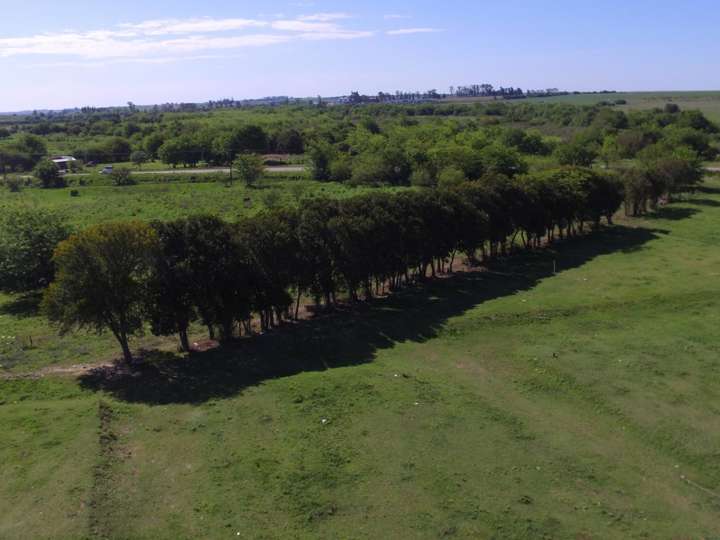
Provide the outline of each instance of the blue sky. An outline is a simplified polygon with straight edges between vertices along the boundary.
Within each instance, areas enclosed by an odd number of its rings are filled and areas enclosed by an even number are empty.
[[[360,2],[334,0],[292,1],[181,0],[173,1],[26,0],[22,2],[3,0],[0,21],[0,110],[122,104],[130,100],[138,104],[276,95],[308,96],[345,94],[354,89],[365,92],[438,89],[445,92],[450,85],[481,83],[528,88],[557,87],[570,90],[687,90],[720,89],[720,2],[709,0],[668,1],[664,0],[542,0],[485,1],[371,0]]]

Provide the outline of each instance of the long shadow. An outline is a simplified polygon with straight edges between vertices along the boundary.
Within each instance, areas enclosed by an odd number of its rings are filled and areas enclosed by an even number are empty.
[[[0,305],[0,315],[7,315],[18,318],[28,318],[37,316],[40,311],[40,304],[42,300],[42,292],[31,292],[19,296],[4,304]]]
[[[720,207],[720,201],[712,199],[700,198],[693,198],[686,201],[686,204],[711,207]]]
[[[150,404],[201,403],[211,399],[234,396],[246,388],[266,380],[312,371],[319,371],[371,362],[379,351],[403,342],[423,342],[437,336],[448,319],[461,314],[483,302],[533,288],[542,279],[553,275],[553,262],[560,272],[578,267],[601,255],[617,252],[632,252],[668,231],[617,226],[584,237],[559,243],[551,249],[520,254],[493,264],[489,271],[459,273],[450,278],[431,281],[424,285],[399,292],[388,297],[284,328],[266,335],[239,341],[232,345],[183,358],[168,353],[132,368],[112,368],[100,369],[81,378],[81,386],[96,391],[107,391],[122,400]]]
[[[720,188],[713,187],[705,185],[701,185],[696,187],[696,191],[701,193],[708,194],[720,194]]]
[[[677,221],[689,218],[693,216],[699,212],[699,209],[674,206],[666,206],[656,210],[655,212],[647,214],[644,218],[651,220],[660,220]]]

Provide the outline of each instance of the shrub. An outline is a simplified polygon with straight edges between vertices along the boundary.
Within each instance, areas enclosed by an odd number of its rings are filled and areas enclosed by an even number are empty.
[[[130,169],[125,167],[121,167],[113,170],[110,175],[113,185],[121,187],[126,186],[131,186],[137,183],[132,176]]]
[[[21,191],[23,186],[22,180],[15,178],[9,178],[5,183],[6,187],[10,192],[14,192],[16,193]]]
[[[65,187],[66,184],[57,167],[51,160],[43,160],[37,164],[32,174],[40,181],[43,188],[54,188]]]
[[[64,218],[55,213],[39,210],[16,210],[3,215],[0,221],[0,290],[15,292],[31,291],[48,284],[54,276],[53,252],[58,243],[69,236],[70,229]]]

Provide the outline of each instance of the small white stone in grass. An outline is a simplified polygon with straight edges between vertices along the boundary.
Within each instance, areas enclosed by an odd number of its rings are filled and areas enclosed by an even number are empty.
[[[325,418],[323,418],[322,420],[321,418],[321,423],[324,425],[328,423],[329,420]]]
[[[419,402],[415,402],[414,404],[415,406],[419,406],[420,403]]]

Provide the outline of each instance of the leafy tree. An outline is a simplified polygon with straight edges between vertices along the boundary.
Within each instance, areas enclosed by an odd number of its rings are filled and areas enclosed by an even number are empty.
[[[57,268],[56,279],[45,292],[43,303],[44,310],[51,322],[58,324],[62,334],[76,328],[88,328],[100,333],[109,329],[121,346],[124,359],[128,362],[133,361],[129,343],[130,337],[142,330],[148,286],[159,247],[157,233],[149,225],[139,222],[127,222],[97,225],[71,237],[60,244],[55,252],[54,259]]]
[[[107,161],[116,162],[126,162],[130,160],[130,156],[132,152],[132,147],[127,139],[120,137],[113,137],[103,144],[109,158]]]
[[[61,176],[58,168],[55,163],[49,160],[43,160],[37,164],[33,172],[34,176],[40,180],[43,188],[53,188],[64,187],[67,185]]]
[[[294,129],[283,129],[275,135],[274,145],[277,152],[285,154],[303,154],[305,150],[305,146],[303,138],[300,132]]]
[[[8,171],[25,170],[31,169],[36,162],[28,153],[24,152],[17,148],[12,146],[9,146],[0,148],[0,170],[5,178]]]
[[[616,135],[609,135],[604,138],[602,146],[599,152],[599,156],[605,164],[605,168],[609,168],[610,164],[620,159],[620,149]]]
[[[22,292],[31,291],[47,285],[53,279],[55,268],[52,259],[53,252],[59,243],[69,237],[70,229],[64,217],[56,213],[38,209],[5,211],[0,218],[0,290],[8,292]]]
[[[419,167],[414,170],[411,175],[410,180],[411,185],[421,187],[433,187],[437,185],[437,181],[430,169],[427,167]]]
[[[148,313],[153,334],[163,336],[179,334],[182,351],[190,352],[188,333],[190,323],[197,318],[195,303],[191,255],[185,219],[169,223],[155,222],[151,224],[159,239],[159,250],[157,251],[149,284],[148,301]]]
[[[367,151],[356,158],[353,165],[352,183],[356,185],[379,185],[383,184],[394,185],[408,185],[412,171],[410,163],[402,149],[388,144],[379,150]]]
[[[481,150],[480,154],[485,171],[489,174],[497,174],[504,175],[510,178],[518,174],[522,174],[527,171],[527,164],[520,156],[517,151],[497,143],[485,147]]]
[[[352,175],[352,159],[346,154],[341,154],[330,163],[329,173],[332,180],[338,182],[345,182],[351,179]]]
[[[555,156],[560,165],[590,167],[599,154],[593,147],[582,141],[575,141],[569,143],[563,144],[557,147],[555,151]]]
[[[233,339],[236,321],[243,321],[249,319],[252,297],[252,275],[247,247],[240,243],[233,227],[214,216],[196,216],[185,220],[185,240],[187,244],[189,267],[189,277],[191,281],[194,301],[203,322],[208,328],[211,339],[214,339],[216,327],[220,330],[220,340],[225,341]]]
[[[233,164],[234,169],[238,175],[239,179],[248,187],[255,185],[262,177],[265,169],[262,157],[256,154],[240,154],[235,160]]]
[[[110,177],[113,185],[120,187],[135,185],[136,183],[129,168],[125,167],[117,167],[111,172]]]
[[[142,165],[150,159],[148,155],[145,151],[139,150],[133,152],[130,157],[130,159],[138,168],[142,168]]]
[[[150,158],[158,158],[158,154],[159,148],[163,145],[164,141],[163,135],[157,132],[153,132],[144,138],[142,143],[144,150]]]
[[[40,137],[27,133],[20,136],[13,146],[13,148],[19,152],[28,156],[32,167],[46,157],[47,153],[47,147],[45,141]]]
[[[647,212],[648,203],[652,194],[653,187],[648,178],[646,171],[636,167],[632,167],[621,171],[621,178],[624,187],[626,214],[634,216],[638,216]]]
[[[235,153],[253,153],[262,154],[267,152],[268,144],[268,137],[266,133],[260,126],[254,125],[248,125],[242,127],[234,132],[233,136],[236,144]]]
[[[158,150],[158,156],[161,161],[175,167],[180,164],[187,166],[195,166],[200,160],[200,154],[193,138],[187,135],[184,135],[179,137],[168,139],[163,144]]]
[[[314,180],[323,181],[328,181],[332,179],[331,164],[335,158],[336,152],[333,146],[326,142],[322,141],[313,144],[309,151],[309,155],[312,166],[311,169],[311,175]]]
[[[453,188],[460,186],[467,181],[465,174],[462,170],[454,167],[448,167],[441,171],[438,176],[438,187],[446,189]]]

